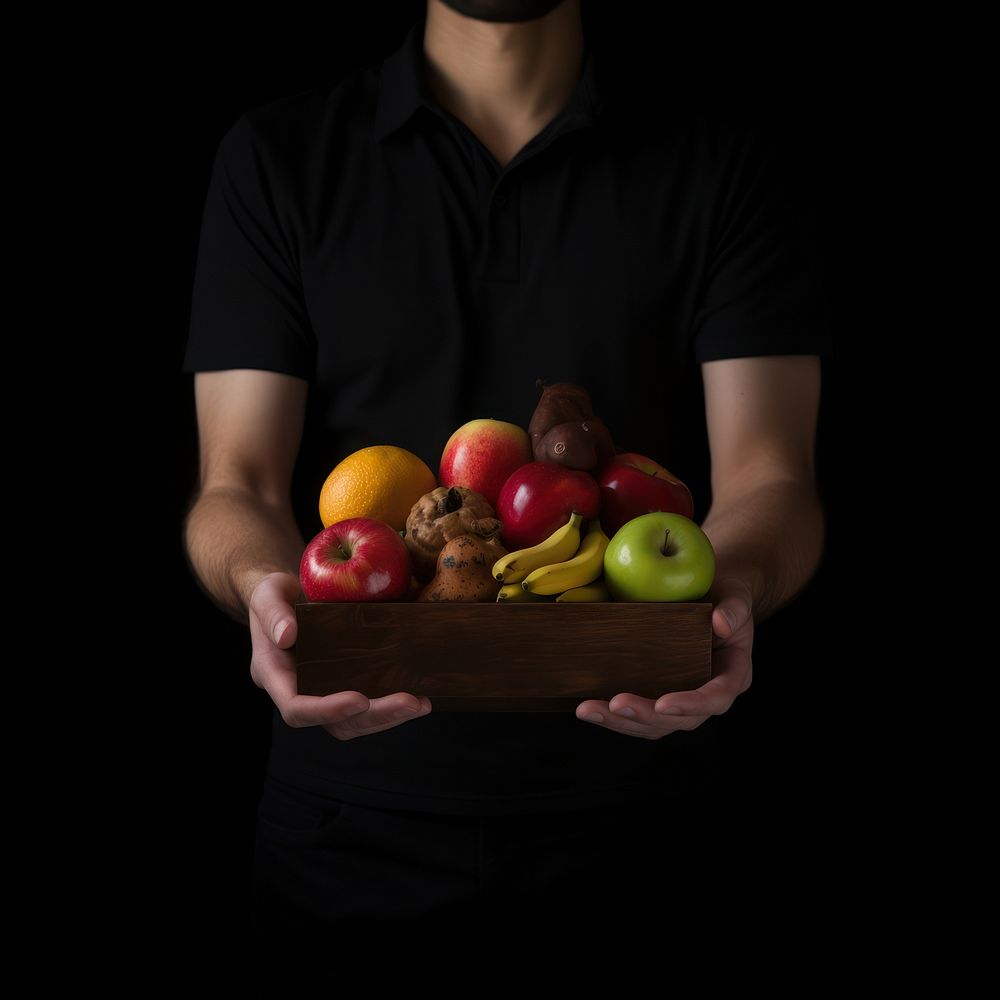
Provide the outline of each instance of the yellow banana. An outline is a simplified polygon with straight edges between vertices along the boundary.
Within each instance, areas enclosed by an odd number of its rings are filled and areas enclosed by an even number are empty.
[[[552,600],[549,598],[529,593],[522,588],[520,583],[512,583],[501,587],[497,595],[496,602],[531,602]]]
[[[594,518],[575,555],[567,560],[551,562],[532,571],[522,581],[522,588],[532,593],[544,595],[554,595],[589,584],[602,576],[604,555],[610,540],[603,531],[599,519]]]
[[[611,601],[612,597],[603,577],[590,584],[570,589],[555,597],[555,602],[600,602]]]
[[[493,577],[504,584],[520,583],[530,572],[549,563],[563,561],[573,556],[580,544],[580,527],[584,517],[573,511],[568,521],[540,543],[530,547],[513,551],[496,561],[492,568]]]

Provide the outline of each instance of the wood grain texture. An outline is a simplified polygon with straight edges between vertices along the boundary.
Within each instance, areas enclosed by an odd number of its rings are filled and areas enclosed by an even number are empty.
[[[668,691],[695,689],[709,679],[711,667],[711,603],[428,603],[386,602],[382,603],[304,603],[296,606],[299,628],[296,650],[299,693],[319,695],[353,689],[373,698],[401,691],[430,697],[435,711],[571,711],[585,698],[608,699],[624,691],[655,699]]]

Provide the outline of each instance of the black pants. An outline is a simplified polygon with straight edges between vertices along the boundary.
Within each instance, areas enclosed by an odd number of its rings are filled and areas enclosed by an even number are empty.
[[[275,996],[335,987],[415,983],[412,964],[436,963],[454,972],[463,963],[496,984],[498,976],[513,981],[520,970],[546,960],[565,986],[568,961],[614,961],[614,941],[631,946],[644,936],[661,941],[674,921],[703,938],[709,929],[691,916],[713,893],[719,818],[704,802],[678,802],[672,797],[544,816],[472,817],[373,808],[330,799],[268,778],[259,808],[254,871],[254,980]],[[567,939],[573,953],[552,967],[552,950]]]

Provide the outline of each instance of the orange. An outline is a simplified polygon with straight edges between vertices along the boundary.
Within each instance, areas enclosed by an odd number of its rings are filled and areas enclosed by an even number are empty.
[[[412,506],[425,494],[434,490],[437,485],[434,473],[417,455],[405,449],[389,445],[377,445],[361,449],[344,458],[330,473],[320,491],[319,512],[324,527],[348,518],[365,517],[385,521],[398,531],[403,530]]]

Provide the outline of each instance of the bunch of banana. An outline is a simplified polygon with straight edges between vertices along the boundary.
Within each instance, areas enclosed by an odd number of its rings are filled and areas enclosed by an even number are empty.
[[[603,599],[594,596],[596,583],[603,588],[603,559],[609,540],[603,531],[599,519],[594,517],[576,553],[571,558],[561,561],[554,561],[534,570],[522,580],[522,588],[533,594],[550,595],[564,595],[571,591],[588,588],[588,592],[568,597],[563,600],[586,600]]]
[[[493,577],[504,585],[521,583],[531,572],[552,562],[559,562],[571,558],[577,551],[580,545],[580,530],[583,519],[581,515],[573,512],[568,521],[540,543],[530,547],[510,552],[495,562],[492,568]]]
[[[602,530],[599,518],[593,518],[581,542],[581,516],[573,513],[568,522],[538,545],[509,553],[493,565],[493,576],[504,584],[497,597],[497,602],[554,599],[558,602],[593,601],[610,601],[611,595],[603,580],[603,559],[609,540]]]

